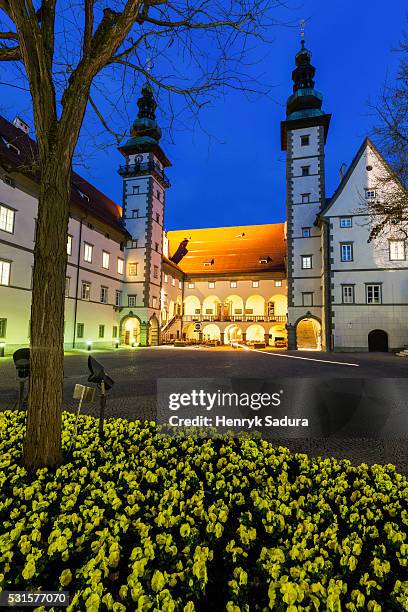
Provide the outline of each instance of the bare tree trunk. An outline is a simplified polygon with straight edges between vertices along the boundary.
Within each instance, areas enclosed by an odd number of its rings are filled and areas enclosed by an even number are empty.
[[[63,385],[65,280],[67,257],[67,237],[71,174],[70,165],[49,150],[41,166],[41,173],[37,233],[35,247],[31,317],[31,357],[30,364],[31,372],[26,437],[24,443],[24,464],[29,468],[58,465],[62,461],[61,444],[61,416],[63,401]]]

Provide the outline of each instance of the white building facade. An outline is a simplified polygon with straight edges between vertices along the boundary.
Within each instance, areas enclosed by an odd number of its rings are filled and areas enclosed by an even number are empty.
[[[389,168],[370,140],[365,140],[330,200],[325,193],[325,147],[331,116],[322,110],[322,96],[315,88],[311,55],[302,42],[293,73],[293,94],[288,98],[286,118],[281,125],[281,145],[287,156],[287,220],[281,224],[164,231],[166,191],[170,184],[164,171],[171,165],[160,144],[161,132],[155,117],[156,104],[151,87],[145,84],[138,102],[139,111],[128,141],[119,148],[124,158],[118,172],[123,182],[123,201],[120,207],[77,174],[73,176],[70,212],[66,282],[65,349],[112,348],[123,346],[153,346],[174,341],[222,344],[244,342],[281,348],[335,351],[394,351],[408,345],[408,271],[406,238],[397,225],[370,242],[371,219],[366,208],[370,199],[384,197],[377,185]],[[36,146],[20,118],[13,124],[0,117],[0,354],[29,344],[32,272],[36,225],[38,186],[32,170]]]

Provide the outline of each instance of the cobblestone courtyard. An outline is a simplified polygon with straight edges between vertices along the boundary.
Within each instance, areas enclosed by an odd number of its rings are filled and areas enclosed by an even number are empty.
[[[408,360],[390,354],[374,353],[348,354],[305,352],[257,352],[226,348],[163,347],[92,353],[105,367],[109,375],[116,381],[108,396],[106,416],[133,419],[154,419],[156,412],[156,381],[160,378],[226,378],[291,378],[295,379],[304,378],[408,378]],[[300,440],[278,440],[295,451],[350,459],[354,462],[381,463],[394,463],[402,473],[408,473],[408,440],[332,439],[304,439]],[[72,399],[73,390],[76,383],[87,384],[88,373],[87,362],[89,352],[80,351],[65,355],[64,405],[67,410],[76,410],[78,402]],[[2,358],[0,362],[0,409],[12,408],[17,398],[17,382],[12,358]],[[83,413],[98,415],[98,402],[83,405]]]

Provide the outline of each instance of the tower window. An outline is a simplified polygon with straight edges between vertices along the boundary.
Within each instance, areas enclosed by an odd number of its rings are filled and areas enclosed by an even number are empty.
[[[237,281],[230,281],[230,288],[237,288]]]
[[[275,283],[275,287],[281,287],[282,285],[282,281],[280,280],[276,280]]]
[[[313,306],[313,293],[309,292],[303,292],[302,295],[302,305],[305,306]]]
[[[353,261],[353,244],[351,243],[343,243],[340,245],[341,255],[341,261],[344,262],[349,262]]]
[[[65,280],[65,297],[69,297],[70,279],[70,277],[66,277]]]
[[[365,189],[365,198],[368,199],[374,199],[376,196],[376,190],[374,189]]]
[[[115,305],[117,306],[121,306],[122,304],[122,291],[118,290],[116,290]]]
[[[209,283],[208,281],[208,288],[210,289],[214,289],[215,287],[215,282],[210,281]]]
[[[72,235],[68,235],[67,240],[67,253],[69,256],[72,255],[72,242],[73,238]],[[37,220],[36,222],[36,230],[37,228]]]
[[[164,282],[167,283],[168,281],[168,275],[166,274],[164,274]]]
[[[158,266],[155,265],[154,268],[154,273],[153,275],[156,280],[159,276],[159,270]]]
[[[136,307],[136,295],[128,295],[128,307]]]
[[[155,246],[155,250],[158,251],[159,251],[159,245],[156,241]]]
[[[195,288],[195,284],[193,282],[189,282],[191,283],[188,283],[188,287],[189,289],[193,289]]]
[[[140,186],[138,185],[132,187],[133,195],[139,195],[140,190]]]
[[[252,281],[252,287],[254,288],[258,288],[259,286],[259,282],[257,279],[256,281]]]
[[[302,237],[306,238],[310,237],[310,227],[306,227],[302,228]]]
[[[157,190],[157,199],[161,200],[159,199],[161,199],[161,194],[159,190]]]
[[[172,283],[171,281],[172,286],[175,286],[175,279],[176,278],[172,277]]]
[[[301,259],[301,264],[302,269],[312,269],[312,256],[310,255],[303,255]]]
[[[104,338],[105,334],[105,325],[99,325],[99,338]]]
[[[301,194],[302,204],[309,203],[310,203],[310,193],[303,193]]]
[[[301,146],[308,146],[310,143],[310,136],[308,135],[304,135],[302,136],[301,137]]]
[[[123,274],[124,270],[124,261],[122,258],[118,258],[117,261],[117,271],[119,274]]]
[[[138,218],[139,216],[139,209],[133,209],[132,212],[132,218]]]
[[[309,176],[310,174],[310,166],[302,166],[301,168],[302,172],[302,176]]]
[[[160,223],[160,216],[157,212],[156,214],[156,222],[159,223]]]

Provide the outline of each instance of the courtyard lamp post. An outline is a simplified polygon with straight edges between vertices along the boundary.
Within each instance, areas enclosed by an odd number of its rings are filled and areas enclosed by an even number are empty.
[[[99,433],[101,440],[104,436],[104,419],[106,404],[106,393],[114,384],[113,380],[105,371],[104,366],[90,355],[88,358],[88,368],[91,373],[87,381],[96,383],[100,392],[100,404],[99,427]]]
[[[19,382],[19,389],[18,408],[20,411],[23,407],[25,382],[29,379],[30,373],[30,348],[20,348],[14,352],[13,356],[13,360],[16,368]]]

